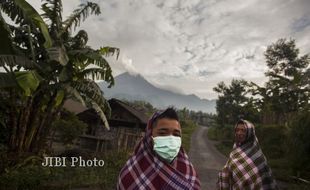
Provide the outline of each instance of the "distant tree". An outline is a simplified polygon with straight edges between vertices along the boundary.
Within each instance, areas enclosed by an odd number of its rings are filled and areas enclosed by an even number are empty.
[[[228,87],[224,82],[220,82],[213,90],[219,94],[218,99],[216,103],[216,107],[218,119],[217,120],[220,125],[229,124],[233,124],[237,121],[240,116],[242,116],[254,122],[258,120],[258,112],[254,108],[252,100],[248,95],[248,89],[249,85],[247,81],[243,80],[238,80],[234,79]]]
[[[145,101],[139,100],[129,101],[125,99],[122,100],[122,101],[128,104],[137,110],[142,112],[148,116],[151,117],[151,116],[156,110],[151,103]]]
[[[185,107],[182,109],[178,110],[178,115],[180,119],[185,120],[189,120],[190,118],[190,110]]]
[[[277,42],[269,46],[268,47],[265,53],[266,63],[267,61],[268,70],[265,74],[269,79],[264,88],[252,83],[254,95],[260,95],[260,99],[258,102],[261,110],[265,112],[265,115],[274,115],[274,122],[278,123],[287,120],[289,120],[294,113],[305,109],[309,109],[310,89],[310,67],[309,69],[310,58],[308,54],[299,57],[299,50],[296,46],[294,40],[279,39]]]

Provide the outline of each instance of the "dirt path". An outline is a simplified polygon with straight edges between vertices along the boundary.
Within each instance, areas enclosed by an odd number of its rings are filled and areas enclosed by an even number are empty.
[[[208,140],[207,136],[207,132],[208,128],[206,127],[200,126],[195,131],[192,136],[191,143],[191,147],[189,153],[189,157],[198,173],[199,177],[201,181],[201,186],[202,190],[214,190],[216,186],[217,176],[219,171],[224,165],[227,159],[227,158],[217,151],[214,145],[213,141]]]

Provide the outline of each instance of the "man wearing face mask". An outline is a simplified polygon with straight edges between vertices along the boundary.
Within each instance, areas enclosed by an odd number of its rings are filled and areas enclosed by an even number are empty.
[[[163,111],[156,112],[149,121],[147,126],[145,135],[136,148],[134,153],[127,162],[120,173],[118,182],[117,189],[121,190],[144,189],[160,189],[164,190],[173,189],[196,190],[200,189],[200,183],[196,172],[184,150],[181,146],[181,128],[176,111],[172,108],[169,108]]]

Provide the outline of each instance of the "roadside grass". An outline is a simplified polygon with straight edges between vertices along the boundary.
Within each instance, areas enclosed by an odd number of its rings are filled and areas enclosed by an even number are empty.
[[[190,149],[191,139],[192,134],[195,130],[197,127],[197,125],[191,120],[181,120],[181,124],[182,134],[182,146],[185,150],[188,153]]]
[[[100,189],[104,190],[115,189],[116,187],[118,176],[121,169],[123,167],[129,156],[129,153],[125,151],[118,152],[112,152],[106,155],[97,155],[96,158],[101,159],[105,162],[103,167],[42,167],[40,162],[32,162],[24,166],[17,168],[9,170],[0,175],[0,190],[43,190],[56,189],[69,190],[73,188],[81,188],[81,187],[93,189]]]

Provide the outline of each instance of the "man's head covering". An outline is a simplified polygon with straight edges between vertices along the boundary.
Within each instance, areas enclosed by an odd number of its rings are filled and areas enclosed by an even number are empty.
[[[200,189],[200,182],[198,178],[195,170],[182,147],[181,148],[177,156],[171,164],[164,161],[155,153],[153,149],[152,134],[152,125],[156,118],[163,112],[156,112],[149,121],[146,128],[146,132],[143,138],[135,149],[134,153],[124,166],[120,173],[117,189],[122,190],[145,189],[176,189],[193,190]]]
[[[267,161],[259,145],[255,132],[254,125],[248,121],[244,120],[240,120],[235,127],[235,130],[238,124],[243,123],[246,129],[246,140],[239,146],[235,143],[232,151],[226,164],[221,172],[219,173],[218,188],[222,190],[227,189],[261,189],[266,190],[277,189],[277,186],[274,179],[273,179],[271,170],[267,164]]]

